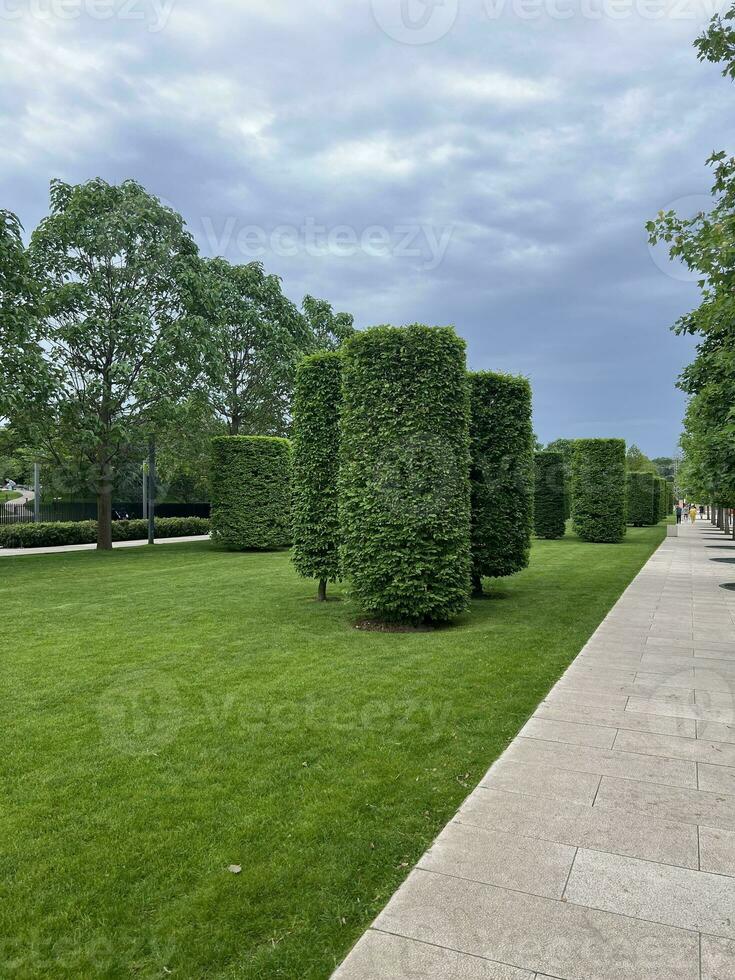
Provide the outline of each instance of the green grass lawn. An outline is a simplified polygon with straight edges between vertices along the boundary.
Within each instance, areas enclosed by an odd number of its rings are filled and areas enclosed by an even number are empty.
[[[8,491],[0,490],[0,504],[13,500],[18,499],[22,497],[22,493],[15,491]]]
[[[296,578],[286,553],[232,555],[206,544],[0,559],[0,633],[3,639],[0,697],[4,743],[0,761],[0,976],[18,978],[326,978],[575,654],[665,533],[659,528],[630,529],[622,546],[587,545],[574,538],[534,544],[530,569],[497,585],[494,599],[476,602],[455,626],[431,633],[387,634],[354,630],[355,611],[347,601],[315,605],[312,584]]]

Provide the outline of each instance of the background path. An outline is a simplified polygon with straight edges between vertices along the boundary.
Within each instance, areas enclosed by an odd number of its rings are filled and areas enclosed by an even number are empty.
[[[450,822],[334,976],[334,980],[691,980],[735,980],[735,594],[719,586],[735,580],[735,545],[706,521],[693,526],[682,525],[678,538],[667,538],[633,581],[559,682]]]
[[[13,557],[43,554],[48,554],[95,550],[97,544],[81,544],[75,545],[29,548],[0,548],[0,557]],[[209,540],[209,535],[199,535],[195,536],[188,536],[168,538],[156,538],[155,545],[187,542],[204,541]],[[147,539],[142,540],[113,542],[113,548],[124,548],[148,545]]]

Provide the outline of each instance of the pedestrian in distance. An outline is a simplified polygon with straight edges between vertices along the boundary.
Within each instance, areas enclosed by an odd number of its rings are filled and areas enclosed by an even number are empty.
[[[690,508],[689,513],[690,519],[692,524],[695,524],[697,515],[697,508],[693,503]]]
[[[676,524],[681,524],[683,512],[683,507],[679,504],[677,504],[675,509],[676,519]]]

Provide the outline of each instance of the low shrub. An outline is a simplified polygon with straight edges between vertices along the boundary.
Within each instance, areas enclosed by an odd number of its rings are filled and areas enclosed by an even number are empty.
[[[211,479],[211,528],[213,540],[231,550],[267,550],[288,547],[291,543],[290,520],[290,481],[291,449],[288,439],[260,436],[225,436],[212,439],[213,459]]]
[[[626,528],[626,470],[625,441],[621,439],[578,439],[575,444],[572,466],[572,505],[574,529],[582,540],[601,543],[617,543],[622,541]]]
[[[80,521],[76,522],[55,522],[17,523],[0,526],[0,547],[11,548],[49,547],[95,543],[97,534],[97,521]],[[209,519],[194,517],[177,518],[157,518],[155,522],[155,537],[167,538],[203,535],[209,533]],[[112,541],[145,540],[148,534],[148,522],[143,520],[112,521]]]
[[[534,524],[536,534],[539,538],[556,539],[563,537],[565,532],[565,520],[567,497],[563,455],[560,453],[548,451],[535,454],[535,465]]]

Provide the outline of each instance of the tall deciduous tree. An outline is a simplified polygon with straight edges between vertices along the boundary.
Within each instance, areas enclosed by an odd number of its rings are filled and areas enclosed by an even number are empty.
[[[36,439],[52,448],[61,443],[77,447],[96,490],[98,510],[98,548],[111,548],[111,496],[116,459],[124,446],[145,440],[150,427],[165,414],[166,406],[186,391],[205,343],[204,322],[189,314],[192,296],[199,287],[201,265],[194,241],[184,227],[183,219],[133,180],[115,186],[98,179],[74,186],[55,179],[51,184],[50,212],[32,235],[28,255],[38,283],[41,317],[39,343],[26,359],[42,359],[44,388],[28,391],[31,400],[24,406],[15,397],[10,413],[30,420]]]
[[[331,305],[325,300],[317,299],[308,294],[303,298],[302,309],[311,337],[311,342],[315,350],[334,350],[355,333],[352,315],[345,312],[335,313]]]
[[[234,266],[221,257],[207,262],[208,305],[215,341],[213,354],[207,367],[207,391],[214,410],[226,425],[228,434],[283,434],[287,431],[296,365],[301,356],[314,348],[308,326],[294,304],[283,295],[279,276],[266,274],[260,262]]]

